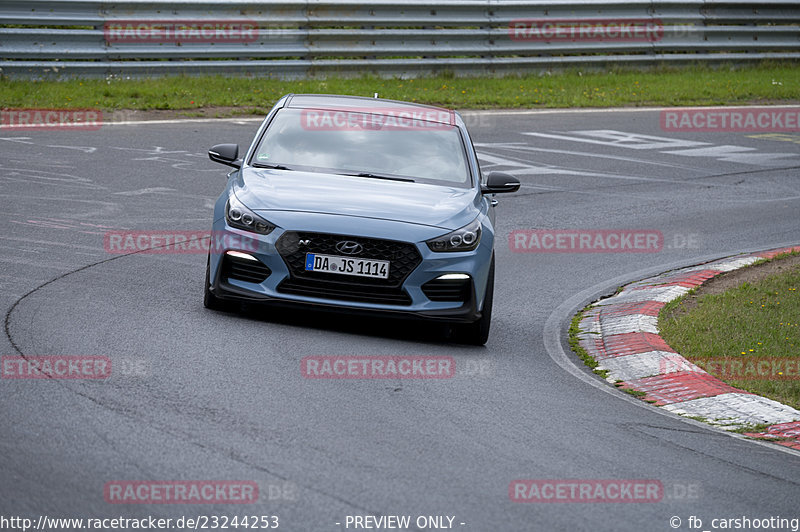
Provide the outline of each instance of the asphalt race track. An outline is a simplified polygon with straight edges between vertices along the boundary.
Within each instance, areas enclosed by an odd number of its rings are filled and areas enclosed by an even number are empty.
[[[0,131],[0,303],[5,321],[1,355],[103,355],[113,360],[113,373],[107,380],[0,379],[0,446],[0,515],[92,518],[278,515],[281,529],[295,531],[353,530],[347,516],[451,516],[453,529],[476,531],[567,530],[672,530],[670,519],[686,531],[693,515],[709,530],[712,518],[800,518],[800,454],[736,437],[669,415],[615,390],[582,367],[565,343],[571,314],[626,281],[735,253],[800,243],[800,134],[666,132],[655,109],[615,111],[478,113],[466,116],[485,169],[510,171],[524,183],[518,194],[499,197],[496,294],[491,337],[483,349],[442,341],[438,331],[403,323],[247,307],[239,314],[204,310],[201,297],[206,254],[107,253],[103,245],[107,231],[208,231],[214,202],[225,183],[225,168],[209,161],[205,151],[214,143],[237,142],[244,150],[259,124],[251,119],[107,125],[97,131],[32,130]],[[310,380],[301,376],[300,359],[314,355],[392,355],[453,356],[457,374],[451,379]],[[647,253],[513,253],[505,239],[515,229],[655,229],[663,234],[663,250]],[[522,503],[510,501],[509,486],[514,479],[654,479],[664,487],[661,501],[637,503]],[[257,482],[260,497],[253,504],[109,504],[103,494],[108,481],[232,480]]]

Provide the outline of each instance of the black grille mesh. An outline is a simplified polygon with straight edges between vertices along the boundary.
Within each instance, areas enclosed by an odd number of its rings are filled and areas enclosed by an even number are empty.
[[[435,279],[422,285],[421,289],[426,296],[432,301],[443,302],[463,302],[468,300],[470,296],[470,279],[459,280]]]
[[[264,281],[271,273],[270,269],[265,265],[259,261],[255,261],[236,257],[226,254],[223,259],[221,279],[234,279],[247,282],[260,283]]]
[[[407,305],[411,304],[411,299],[401,286],[410,273],[421,263],[422,259],[415,245],[410,243],[337,234],[302,232],[285,232],[276,243],[276,248],[290,271],[290,278],[279,285],[278,290],[282,292],[332,299],[377,303]],[[322,272],[305,272],[306,253],[311,253],[346,256],[335,248],[340,241],[353,241],[361,244],[363,251],[351,257],[356,258],[386,260],[390,261],[389,275],[387,279],[351,276]]]

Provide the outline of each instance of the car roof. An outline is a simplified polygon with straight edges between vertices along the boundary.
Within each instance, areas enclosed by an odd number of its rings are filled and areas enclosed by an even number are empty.
[[[421,104],[385,99],[343,95],[301,94],[289,94],[284,107],[306,109],[319,109],[341,111],[355,111],[379,114],[420,113],[424,113],[424,120],[451,125],[457,125],[454,111],[444,108]]]

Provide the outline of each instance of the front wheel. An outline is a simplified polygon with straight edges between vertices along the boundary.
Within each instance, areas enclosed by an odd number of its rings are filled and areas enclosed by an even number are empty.
[[[481,318],[475,322],[469,324],[459,325],[456,330],[458,340],[463,343],[474,345],[484,345],[488,339],[491,321],[493,299],[494,283],[494,257],[492,257],[488,276],[483,308],[481,314]]]

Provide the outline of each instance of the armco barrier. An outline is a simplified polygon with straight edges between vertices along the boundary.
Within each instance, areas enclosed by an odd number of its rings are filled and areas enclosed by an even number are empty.
[[[329,74],[356,75],[369,72],[385,76],[408,76],[445,71],[459,75],[539,71],[568,66],[644,65],[662,63],[711,62],[738,62],[800,59],[800,2],[783,0],[671,1],[629,0],[546,1],[482,0],[426,0],[358,2],[343,0],[273,1],[251,0],[122,0],[4,0],[0,5],[0,74],[20,78],[126,75],[133,76],[212,73],[290,78]],[[201,34],[203,28],[239,29],[239,33]]]

